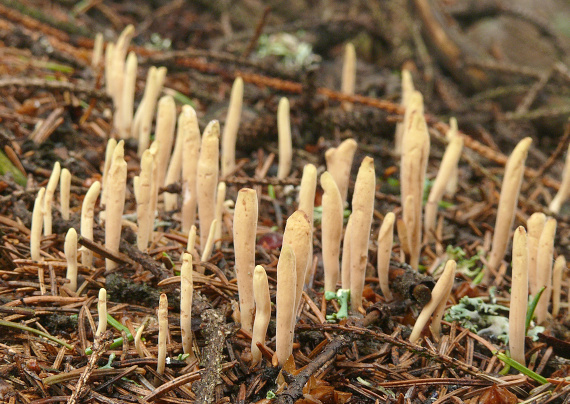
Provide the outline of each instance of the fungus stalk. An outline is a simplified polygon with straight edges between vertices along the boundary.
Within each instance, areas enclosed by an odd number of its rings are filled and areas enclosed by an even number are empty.
[[[368,259],[368,249],[371,226],[374,208],[375,192],[375,177],[374,160],[370,157],[365,157],[361,164],[357,175],[352,202],[353,211],[351,216],[352,220],[350,258],[350,281],[351,307],[354,312],[362,307],[362,296],[365,279],[366,266]]]
[[[159,300],[158,317],[159,328],[158,337],[158,344],[157,367],[157,373],[161,375],[164,374],[166,358],[166,344],[168,332],[168,302],[166,294],[162,293]]]
[[[405,108],[406,112],[408,109],[409,101],[412,94],[415,90],[411,74],[409,70],[403,68],[402,72],[401,85],[401,92],[402,92],[400,105]],[[396,125],[395,138],[395,154],[400,155],[402,151],[402,143],[404,132],[405,126],[404,122],[401,122]]]
[[[278,165],[277,178],[282,179],[286,178],[290,172],[292,164],[292,144],[290,120],[290,108],[288,99],[284,97],[280,99],[278,107],[277,117],[278,133],[278,138],[279,160]]]
[[[446,264],[443,272],[432,291],[431,298],[430,300],[422,310],[416,321],[411,334],[409,338],[411,343],[416,343],[420,338],[422,332],[425,326],[436,309],[445,298],[446,300],[449,294],[450,285],[453,285],[456,267],[456,262],[452,260],[448,260]]]
[[[317,168],[312,164],[306,164],[304,167],[300,186],[299,197],[299,210],[303,211],[307,216],[310,228],[310,232],[308,244],[309,248],[306,267],[304,268],[301,280],[303,280],[305,284],[309,284],[311,273],[309,269],[312,264],[313,250],[313,228],[314,204],[317,181]],[[298,275],[300,274],[300,269],[297,267]],[[300,281],[299,276],[296,281]]]
[[[548,312],[548,306],[550,302],[552,294],[552,270],[554,246],[554,242],[557,223],[555,218],[549,218],[546,222],[540,238],[537,253],[537,288],[546,287],[537,304],[535,311],[538,324],[542,324],[547,318]]]
[[[290,245],[284,244],[282,248],[277,267],[277,284],[276,307],[276,354],[279,366],[283,366],[292,353],[293,337],[294,329],[293,329],[295,313],[294,311],[295,299],[295,294],[290,292],[295,289],[296,281],[295,255]]]
[[[423,100],[419,92],[414,92],[411,97],[404,121],[406,125],[403,139],[401,165],[401,196],[404,203],[404,211],[408,210],[410,220],[406,222],[408,240],[410,251],[410,264],[413,268],[418,269],[421,248],[422,232],[422,205],[424,185],[430,146],[430,140],[423,112]],[[413,195],[413,208],[405,206],[407,198]],[[408,226],[413,221],[413,227]]]
[[[235,153],[237,137],[240,121],[243,99],[243,80],[241,77],[237,77],[234,82],[232,88],[226,121],[222,136],[222,151],[221,174],[222,178],[224,178],[230,174],[235,168]]]
[[[115,43],[109,42],[106,47],[105,52],[105,59],[104,63],[105,63],[104,69],[105,81],[105,88],[106,94],[112,97],[114,89],[113,88],[113,81],[111,76],[113,60],[115,49]]]
[[[151,201],[152,170],[154,162],[153,156],[150,150],[145,150],[141,159],[141,169],[138,183],[139,183],[135,190],[135,194],[137,205],[137,222],[138,226],[137,239],[137,246],[140,251],[144,251],[147,249],[152,228],[153,223],[154,212],[151,212]]]
[[[452,178],[453,173],[456,172],[458,163],[463,145],[463,138],[460,136],[455,136],[449,143],[443,156],[439,170],[430,192],[425,208],[425,216],[424,229],[427,242],[434,241],[436,219],[438,206],[446,190],[446,186]]]
[[[61,171],[60,163],[56,162],[54,166],[47,185],[44,198],[44,236],[48,236],[52,234],[52,211],[53,197],[58,184]]]
[[[60,182],[60,207],[62,219],[69,220],[70,216],[70,198],[71,176],[70,172],[67,168],[61,169]]]
[[[255,365],[261,361],[262,354],[257,345],[257,343],[264,344],[267,330],[271,317],[271,305],[268,281],[267,275],[265,270],[262,266],[258,265],[255,268],[253,278],[253,290],[256,308],[251,347],[252,357],[252,365]]]
[[[111,251],[118,253],[121,234],[121,226],[125,200],[127,172],[127,164],[124,159],[124,142],[120,141],[114,150],[112,163],[109,171],[108,184],[107,183],[108,192],[106,204],[105,223],[105,247]],[[113,261],[107,258],[106,263],[107,270],[113,269],[118,265]]]
[[[197,166],[200,153],[200,132],[197,118],[195,110],[189,106],[183,106],[179,119],[179,129],[182,133],[183,143],[182,176],[182,228],[183,232],[188,232],[195,223],[196,217],[197,195]]]
[[[172,97],[167,95],[162,97],[158,103],[156,130],[155,137],[158,143],[158,149],[156,158],[157,170],[156,178],[158,187],[163,187],[165,185],[165,179],[167,167],[170,158],[174,137],[174,133],[176,121],[176,108],[174,100]]]
[[[137,136],[139,140],[138,155],[141,156],[144,151],[149,147],[152,123],[158,97],[161,91],[167,70],[164,66],[154,70],[150,67],[143,99],[135,115],[133,127],[136,132],[135,139]]]
[[[351,43],[346,43],[343,64],[341,86],[341,93],[348,95],[354,95],[355,91],[356,71],[356,55],[354,45]],[[352,103],[346,101],[342,103],[342,108],[346,111],[352,111]]]
[[[352,234],[351,236],[352,224],[352,213],[348,219],[344,234],[343,243],[342,257],[341,264],[341,287],[346,290],[350,290],[350,267],[351,242]]]
[[[102,33],[98,32],[95,36],[93,50],[92,54],[91,67],[94,69],[98,69],[100,63],[102,59],[103,54],[103,50],[104,40]]]
[[[238,287],[240,311],[242,328],[251,333],[253,328],[252,321],[253,323],[254,302],[253,297],[253,272],[255,268],[255,253],[256,235],[258,215],[258,205],[257,194],[255,190],[246,188],[242,188],[239,192],[235,206],[234,215],[233,237],[235,256],[235,268]],[[290,295],[293,289],[289,290]]]
[[[215,195],[218,182],[219,164],[219,125],[218,121],[211,121],[205,129],[203,134],[200,155],[198,160],[197,173],[198,210],[199,214],[200,234],[201,247],[203,248],[207,240],[208,232],[215,215]],[[254,271],[252,266],[250,271]]]
[[[322,220],[321,222],[322,252],[324,272],[325,293],[330,292],[335,293],[339,272],[339,266],[340,244],[342,236],[343,222],[343,202],[338,188],[332,176],[329,172],[325,171],[320,178],[321,186],[324,190],[324,194],[322,198]]]
[[[337,185],[344,205],[345,201],[346,202],[351,169],[354,156],[357,146],[355,139],[349,138],[344,141],[336,148],[330,148],[325,153],[327,171],[331,174]]]
[[[379,283],[384,297],[387,301],[391,301],[393,297],[389,287],[389,267],[393,243],[393,239],[395,216],[394,212],[389,212],[385,216],[378,234],[378,241],[377,264]]]
[[[41,187],[39,191],[35,200],[32,216],[32,220],[30,236],[30,245],[31,259],[35,261],[41,261],[40,248],[40,244],[42,232],[43,222],[43,212],[44,204],[45,188]]]
[[[296,280],[296,284],[293,293],[295,296],[293,309],[296,314],[300,302],[304,284],[305,276],[305,270],[309,261],[311,227],[307,216],[303,210],[297,210],[288,218],[286,224],[283,236],[283,245],[290,245],[295,256]]]
[[[119,110],[121,115],[120,121],[120,125],[118,128],[119,137],[123,139],[129,138],[131,135],[131,129],[133,118],[134,99],[135,93],[138,63],[136,55],[134,52],[130,52],[126,60],[123,85],[121,97],[121,106]]]
[[[458,166],[455,166],[452,171],[450,178],[446,185],[446,196],[450,197],[454,196],[457,190],[458,186]],[[446,133],[446,138],[450,143],[455,137],[459,136],[458,131],[458,126],[457,121],[455,117],[451,117],[449,124],[450,128]]]
[[[192,255],[188,253],[183,253],[183,261],[181,269],[181,286],[180,309],[180,324],[181,330],[183,351],[185,354],[189,354],[193,356],[192,345],[191,314],[192,309],[193,291],[192,266]]]
[[[538,292],[539,288],[537,286],[537,254],[539,241],[546,222],[546,215],[541,212],[536,212],[531,215],[527,221],[527,228],[528,232],[527,237],[527,241],[529,260],[529,284],[530,292],[534,297]]]
[[[70,228],[67,233],[65,238],[64,249],[65,254],[67,263],[67,272],[66,277],[69,281],[68,285],[68,289],[74,292],[77,290],[77,274],[78,270],[77,255],[77,234],[75,228]]]
[[[513,238],[512,261],[512,273],[511,296],[509,318],[509,347],[511,358],[524,365],[525,363],[525,351],[526,317],[528,301],[528,260],[527,235],[524,227],[520,226],[515,230]]]
[[[201,261],[203,262],[208,261],[210,257],[213,250],[215,234],[215,230],[217,225],[217,221],[218,220],[214,219],[211,224],[210,227],[205,245],[202,246],[202,250]]]
[[[559,315],[560,309],[561,292],[562,282],[562,278],[563,272],[566,267],[566,261],[564,255],[559,255],[555,261],[552,274],[552,315],[555,319]]]
[[[556,195],[551,202],[549,206],[550,210],[555,213],[559,213],[562,205],[568,198],[570,194],[570,145],[569,145],[565,162],[561,183],[559,190]]]
[[[114,149],[115,149],[117,145],[117,141],[111,137],[107,143],[105,154],[105,158],[102,175],[101,185],[102,193],[100,201],[100,206],[103,210],[106,204],[106,200],[108,192],[107,189],[107,183],[110,169],[113,158]]]
[[[107,296],[106,289],[100,288],[98,296],[98,301],[97,305],[98,311],[98,316],[99,320],[97,329],[95,334],[95,338],[97,338],[106,332],[107,326]]]
[[[93,239],[94,213],[96,201],[100,193],[101,185],[99,181],[95,181],[90,187],[85,196],[83,201],[81,213],[80,231],[82,238],[92,241]],[[81,251],[82,265],[89,267],[92,267],[93,257],[93,252],[86,248],[82,248]]]
[[[182,170],[183,150],[183,136],[181,132],[182,128],[180,124],[180,116],[178,122],[179,122],[176,140],[166,175],[164,185],[167,186],[174,184],[180,180]],[[164,192],[164,210],[168,212],[178,209],[178,194],[174,193]]]
[[[226,193],[226,186],[225,182],[220,182],[217,188],[215,210],[215,219],[216,223],[214,235],[215,246],[218,251],[221,247],[222,237],[222,222],[224,210],[224,205]]]
[[[148,212],[150,224],[149,229],[149,239],[152,237],[153,227],[155,217],[157,212],[158,198],[159,185],[158,184],[158,170],[157,157],[159,149],[159,143],[156,139],[151,145],[149,149],[152,159],[151,183],[150,188],[150,207]]]
[[[491,251],[487,261],[486,276],[489,279],[490,274],[497,270],[505,254],[507,247],[510,232],[514,222],[515,212],[523,177],[526,158],[532,139],[528,137],[521,140],[510,155],[506,164],[497,211],[497,216],[495,224]]]

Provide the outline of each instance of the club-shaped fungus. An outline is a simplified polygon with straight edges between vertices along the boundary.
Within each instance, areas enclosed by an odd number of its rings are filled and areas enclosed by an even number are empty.
[[[282,179],[286,178],[290,172],[292,164],[292,144],[290,120],[290,108],[288,99],[284,97],[280,99],[278,107],[277,117],[278,133],[278,144],[279,156],[277,178]]]
[[[339,268],[340,244],[342,236],[343,222],[343,202],[339,191],[335,181],[330,173],[326,171],[320,176],[320,182],[324,192],[322,199],[322,216],[321,227],[322,251],[324,274],[325,292],[336,292],[336,286],[339,274]]]
[[[84,198],[81,211],[80,231],[82,238],[92,241],[93,239],[94,214],[96,202],[101,190],[101,185],[99,181],[95,181],[88,190]],[[82,248],[81,251],[82,265],[89,267],[92,267],[93,257],[93,252],[86,248]]]
[[[357,143],[354,139],[350,138],[345,140],[336,148],[329,148],[325,153],[325,155],[327,170],[332,176],[338,186],[343,204],[346,202],[351,169],[354,156],[357,147]]]
[[[395,216],[394,212],[388,212],[385,216],[378,234],[378,241],[377,264],[379,283],[383,294],[386,301],[391,301],[393,297],[389,287],[389,267],[393,243],[393,239]]]
[[[268,281],[267,275],[265,270],[262,266],[258,265],[254,269],[253,284],[253,290],[256,308],[255,311],[255,318],[253,326],[253,330],[251,347],[252,357],[252,365],[255,365],[261,361],[262,356],[261,352],[257,346],[258,342],[264,345],[267,330],[271,317],[271,305]]]
[[[107,185],[108,191],[106,204],[105,221],[105,247],[111,251],[118,252],[120,242],[122,218],[125,201],[127,170],[127,164],[124,159],[124,141],[120,141],[117,145],[114,150],[112,162],[107,180]],[[106,258],[106,266],[107,270],[113,269],[118,265],[113,261]]]
[[[276,354],[279,366],[283,366],[292,353],[294,326],[294,316],[295,294],[291,292],[295,290],[296,280],[295,255],[290,245],[284,244],[282,248],[277,266],[277,282],[276,305]]]
[[[509,318],[509,347],[511,358],[524,365],[525,363],[525,351],[526,317],[528,301],[528,260],[527,235],[524,227],[520,226],[515,230],[513,238],[512,261],[512,273],[511,294]]]
[[[536,306],[535,312],[538,324],[542,324],[547,319],[548,313],[548,308],[552,294],[552,273],[554,246],[554,241],[556,232],[557,222],[555,218],[549,218],[546,222],[542,233],[539,242],[537,254],[537,288],[546,287]]]
[[[200,154],[198,161],[197,172],[197,181],[198,203],[200,238],[201,246],[203,249],[208,236],[208,232],[215,215],[215,195],[218,183],[219,165],[219,125],[218,121],[211,121],[205,129],[202,138]]]
[[[222,138],[221,176],[224,178],[235,169],[235,153],[237,137],[240,122],[243,99],[243,80],[241,77],[237,77],[234,82],[232,87],[226,122],[224,126]]]

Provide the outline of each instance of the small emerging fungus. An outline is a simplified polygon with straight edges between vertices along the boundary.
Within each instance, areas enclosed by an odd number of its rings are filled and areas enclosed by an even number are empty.
[[[180,115],[178,125],[182,133],[183,141],[182,180],[182,228],[183,232],[188,232],[195,223],[196,218],[197,196],[197,166],[200,153],[200,132],[197,118],[195,110],[190,106],[184,106]]]
[[[77,273],[78,269],[77,260],[77,234],[75,228],[70,228],[67,233],[65,238],[64,249],[65,254],[67,263],[67,272],[66,277],[69,281],[68,286],[67,284],[68,289],[74,292],[77,290]]]
[[[92,241],[93,237],[94,213],[96,201],[100,193],[101,185],[99,181],[95,181],[90,187],[85,196],[83,201],[81,213],[80,231],[82,238]],[[82,248],[82,265],[89,267],[92,267],[93,257],[93,252],[86,248]]]
[[[107,327],[107,294],[105,288],[100,288],[98,296],[98,301],[97,305],[98,311],[98,316],[99,320],[97,329],[95,335],[96,339],[97,338],[102,335],[106,331]]]
[[[351,169],[354,156],[357,146],[355,139],[349,138],[344,141],[336,148],[331,148],[326,151],[325,155],[327,170],[332,176],[338,186],[343,204],[346,202]]]
[[[364,286],[366,267],[368,259],[368,249],[372,219],[374,210],[375,190],[375,177],[374,160],[370,157],[365,157],[361,164],[357,175],[352,202],[352,207],[353,211],[351,216],[352,220],[350,254],[350,281],[351,307],[354,312],[362,307],[362,295]]]
[[[251,347],[252,359],[252,365],[255,365],[261,361],[262,354],[257,345],[258,342],[264,345],[267,330],[271,317],[271,305],[268,281],[267,275],[265,270],[262,266],[258,265],[255,268],[253,278],[253,290],[256,308]]]
[[[378,234],[378,241],[377,264],[379,283],[384,297],[387,301],[391,301],[393,297],[389,287],[389,267],[393,243],[393,239],[395,216],[394,212],[388,212],[385,216]]]
[[[512,273],[511,296],[509,318],[509,347],[511,358],[524,365],[525,363],[525,348],[526,318],[528,299],[528,260],[527,235],[524,227],[520,226],[515,230],[513,238],[512,261]]]
[[[133,118],[134,100],[136,84],[138,62],[135,52],[130,52],[126,60],[123,85],[121,99],[121,106],[119,110],[121,114],[119,122],[120,126],[118,128],[119,137],[123,139],[129,138],[131,135],[131,129]]]
[[[424,307],[416,320],[415,324],[409,338],[410,342],[415,343],[419,340],[422,332],[425,326],[436,309],[440,305],[444,299],[446,300],[449,295],[450,285],[453,285],[456,267],[456,262],[453,260],[448,260],[446,264],[443,272],[432,291],[431,298],[429,302]]]
[[[526,158],[532,139],[528,137],[521,140],[510,155],[506,164],[497,211],[497,216],[495,224],[491,251],[487,261],[486,276],[488,280],[491,273],[496,271],[500,264],[505,254],[507,247],[510,232],[514,222],[515,212],[523,177]],[[544,301],[544,298],[540,300]]]
[[[283,97],[280,100],[278,107],[277,117],[278,133],[278,140],[279,160],[278,165],[277,178],[282,179],[286,178],[290,172],[292,164],[292,144],[290,120],[290,110],[288,98]]]
[[[438,206],[446,190],[446,186],[452,178],[453,173],[457,173],[457,166],[463,145],[463,138],[460,136],[455,136],[450,141],[443,156],[439,170],[430,192],[425,208],[425,216],[424,229],[427,242],[431,242],[434,240],[436,219]]]
[[[560,309],[562,278],[563,272],[566,267],[566,261],[564,255],[559,255],[554,263],[552,279],[552,315],[555,319],[559,315]]]
[[[296,280],[295,255],[290,245],[284,244],[282,248],[277,266],[277,281],[276,304],[276,354],[279,366],[283,366],[292,353],[293,338],[294,328],[293,330],[295,314],[294,312],[295,300],[295,294],[291,292],[295,290]]]
[[[233,238],[235,257],[235,268],[238,287],[239,301],[242,328],[251,333],[253,328],[253,314],[254,310],[253,287],[253,273],[255,266],[255,255],[256,235],[258,215],[258,205],[257,194],[254,189],[243,188],[239,191],[235,206],[234,215]],[[290,295],[293,289],[289,290]]]
[[[458,186],[458,168],[459,167],[455,166],[452,171],[450,178],[446,185],[446,196],[451,197],[456,193]],[[460,136],[458,133],[458,126],[457,121],[455,117],[451,117],[449,123],[449,129],[446,133],[446,138],[450,143],[455,137]]]
[[[158,317],[159,328],[158,337],[158,344],[157,367],[157,373],[161,375],[164,374],[166,358],[166,344],[168,332],[168,302],[166,294],[162,293],[159,300]]]
[[[103,54],[103,50],[104,40],[102,33],[98,32],[95,36],[92,56],[91,65],[92,69],[97,69],[102,59]]]
[[[546,287],[537,304],[535,311],[538,324],[542,324],[547,318],[548,312],[548,306],[550,302],[552,294],[552,272],[554,245],[554,241],[556,232],[557,222],[555,218],[549,218],[546,222],[540,238],[537,254],[537,288]]]
[[[310,228],[310,232],[308,244],[309,248],[306,267],[303,270],[304,273],[301,280],[303,280],[305,284],[308,284],[310,279],[311,273],[309,269],[312,264],[313,250],[313,228],[314,204],[317,181],[317,168],[312,164],[306,164],[304,167],[300,186],[299,197],[299,210],[303,211],[307,216]],[[300,274],[300,270],[298,267],[297,270],[298,275]],[[297,279],[298,283],[300,280],[298,277]]]
[[[193,291],[192,260],[192,255],[188,253],[183,253],[183,261],[181,269],[181,286],[180,309],[180,323],[182,339],[183,353],[193,355],[192,346],[191,314],[192,309]]]
[[[117,145],[117,141],[113,138],[110,138],[107,143],[105,154],[105,158],[102,175],[101,185],[102,193],[100,201],[100,207],[103,209],[106,205],[106,200],[108,192],[107,189],[107,182],[110,168],[113,157],[114,150]]]
[[[343,64],[341,86],[341,93],[348,95],[354,95],[355,90],[356,72],[356,55],[354,45],[351,43],[346,43]],[[346,101],[342,103],[342,108],[346,111],[352,111],[352,103]]]
[[[559,213],[562,205],[568,198],[570,194],[570,144],[568,149],[563,173],[561,183],[559,190],[556,195],[551,202],[549,206],[550,210],[555,213]]]
[[[180,118],[179,116],[177,134],[172,155],[170,158],[170,163],[167,170],[165,180],[165,186],[174,184],[180,180],[182,170],[183,152],[183,141],[182,126],[180,123]],[[164,192],[164,210],[168,212],[178,209],[178,193]]]
[[[188,233],[188,237],[187,246],[186,250],[194,257],[197,253],[195,249],[195,245],[197,230],[195,225],[192,225]]]
[[[243,99],[243,80],[241,77],[237,77],[234,82],[232,88],[226,121],[222,136],[222,151],[221,174],[223,179],[235,169],[235,153],[237,137],[240,121]]]
[[[202,246],[202,250],[201,261],[204,262],[209,260],[212,252],[213,250],[215,234],[215,230],[217,225],[217,221],[218,220],[214,219],[211,224],[210,227],[206,241],[205,245]]]
[[[105,80],[105,90],[107,94],[111,97],[113,96],[113,83],[111,75],[112,69],[113,60],[115,49],[115,43],[109,42],[106,47],[105,52],[105,66],[104,70]]]
[[[546,215],[541,212],[536,212],[531,215],[527,221],[527,227],[528,231],[527,240],[529,259],[529,284],[530,292],[534,297],[538,292],[539,288],[537,286],[537,255],[539,241],[546,222]]]
[[[56,162],[54,166],[47,185],[44,198],[44,217],[43,215],[44,222],[44,235],[48,236],[52,234],[52,211],[53,197],[59,181],[61,170],[60,163]]]
[[[127,164],[124,159],[124,141],[120,141],[115,148],[107,182],[108,193],[107,196],[105,218],[105,247],[111,251],[118,253],[121,234],[122,217],[124,208],[125,200],[127,172]],[[118,265],[113,261],[107,258],[106,263],[107,270],[113,269]]]
[[[70,198],[71,176],[70,172],[67,168],[61,169],[60,180],[60,207],[62,218],[65,220],[69,220],[70,216]]]
[[[324,288],[325,292],[336,293],[336,286],[339,274],[339,266],[340,244],[342,236],[343,222],[343,202],[337,186],[332,176],[329,172],[325,171],[320,178],[320,182],[324,192],[322,199],[322,219],[321,223],[322,253],[324,272]]]
[[[45,188],[42,187],[38,192],[34,205],[32,216],[32,220],[30,236],[30,245],[31,259],[35,261],[41,261],[40,250],[40,244],[42,232],[43,222],[43,208],[44,204]]]
[[[139,157],[149,146],[152,123],[158,97],[161,91],[167,71],[166,67],[161,67],[153,71],[153,67],[150,67],[143,98],[135,115],[133,126],[135,132],[132,136],[139,139],[138,153]]]
[[[205,129],[202,138],[201,148],[197,168],[197,179],[198,205],[201,247],[204,248],[207,238],[209,229],[214,218],[215,212],[215,195],[218,182],[219,164],[219,122],[215,120],[209,123]]]
[[[297,210],[288,218],[286,224],[283,236],[283,245],[290,245],[295,255],[296,281],[296,285],[292,292],[295,296],[293,309],[295,314],[299,305],[304,284],[306,267],[309,260],[311,227],[307,216],[305,212],[301,210]]]

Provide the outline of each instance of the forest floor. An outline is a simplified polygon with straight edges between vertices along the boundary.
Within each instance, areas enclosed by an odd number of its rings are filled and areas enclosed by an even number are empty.
[[[513,230],[537,211],[557,219],[555,254],[570,257],[570,204],[554,215],[547,207],[559,188],[570,135],[570,27],[570,7],[563,1],[522,1],[516,8],[500,1],[474,3],[430,0],[353,1],[225,2],[170,0],[143,1],[0,0],[0,144],[12,172],[0,177],[0,401],[10,403],[96,402],[233,403],[273,402],[282,403],[458,403],[569,403],[570,391],[569,279],[563,279],[561,314],[545,323],[536,338],[526,337],[526,370],[511,369],[495,355],[508,349],[498,330],[464,329],[465,323],[444,321],[441,338],[435,338],[426,327],[421,345],[408,342],[411,328],[446,259],[457,259],[458,269],[448,308],[467,296],[495,308],[504,321],[510,298],[511,248],[490,286],[473,282],[485,264],[494,228],[502,177],[507,157],[521,138],[532,137]],[[68,228],[78,228],[82,201],[91,183],[100,179],[107,139],[112,132],[112,102],[105,92],[102,66],[91,67],[93,39],[97,31],[113,42],[128,23],[136,27],[132,47],[139,59],[135,102],[140,102],[149,66],[168,67],[163,93],[175,96],[178,109],[189,102],[197,111],[201,130],[214,118],[224,125],[233,79],[243,77],[245,88],[237,151],[239,170],[225,179],[228,199],[234,201],[241,186],[256,187],[260,196],[256,263],[265,266],[274,302],[276,267],[285,220],[297,208],[296,191],[305,163],[325,169],[324,151],[350,136],[359,142],[351,177],[365,156],[374,157],[377,186],[365,292],[365,311],[338,322],[325,319],[339,308],[336,302],[324,302],[320,223],[315,221],[313,279],[303,298],[296,328],[293,358],[283,369],[272,365],[275,337],[274,310],[260,366],[249,366],[251,337],[235,320],[236,287],[230,211],[225,212],[221,245],[207,262],[196,264],[193,321],[196,362],[183,359],[179,316],[180,286],[174,280],[189,236],[180,231],[180,212],[160,212],[150,250],[138,252],[133,230],[125,226],[119,254],[104,252],[102,227],[95,228],[95,240],[86,247],[96,252],[95,269],[80,267],[79,293],[66,289],[64,241]],[[434,179],[445,149],[449,118],[456,117],[466,144],[460,161],[458,192],[440,207],[438,242],[422,246],[420,268],[425,276],[399,262],[400,242],[395,236],[391,268],[395,301],[386,302],[380,291],[376,269],[377,233],[386,212],[402,216],[399,181],[399,159],[393,151],[395,124],[402,120],[400,72],[404,65],[411,71],[416,88],[423,93],[431,143],[427,178]],[[41,240],[42,262],[31,261],[29,242],[33,204],[39,188],[46,185],[56,160],[72,173],[72,219],[63,221],[56,204],[52,234]],[[294,153],[292,174],[285,181],[276,179],[277,105],[281,96],[290,98]],[[168,363],[164,375],[156,373],[158,328],[156,310],[160,293],[167,293],[169,304]],[[92,346],[97,322],[97,295],[101,286],[107,289],[114,342],[100,340],[91,356],[84,351]],[[339,92],[345,43],[354,42],[358,59],[355,97]],[[137,210],[131,180],[139,171],[136,142],[128,140],[125,155],[129,172],[125,218]],[[129,339],[144,322],[147,357],[140,358]],[[111,258],[120,264],[115,270],[105,271],[104,258]],[[353,103],[351,111],[341,107],[341,100]],[[320,207],[320,187],[314,205]]]

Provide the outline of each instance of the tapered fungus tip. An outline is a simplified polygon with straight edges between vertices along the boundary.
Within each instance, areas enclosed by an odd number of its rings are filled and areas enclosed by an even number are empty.
[[[113,151],[113,160],[122,159],[124,158],[124,141],[122,140],[118,142]]]
[[[203,137],[206,138],[212,137],[217,138],[221,137],[220,136],[220,128],[219,121],[217,120],[213,120],[209,122],[204,131]]]
[[[290,107],[288,98],[284,97],[282,97],[279,102],[278,109],[278,111],[282,111],[285,109],[289,109],[289,107]]]

